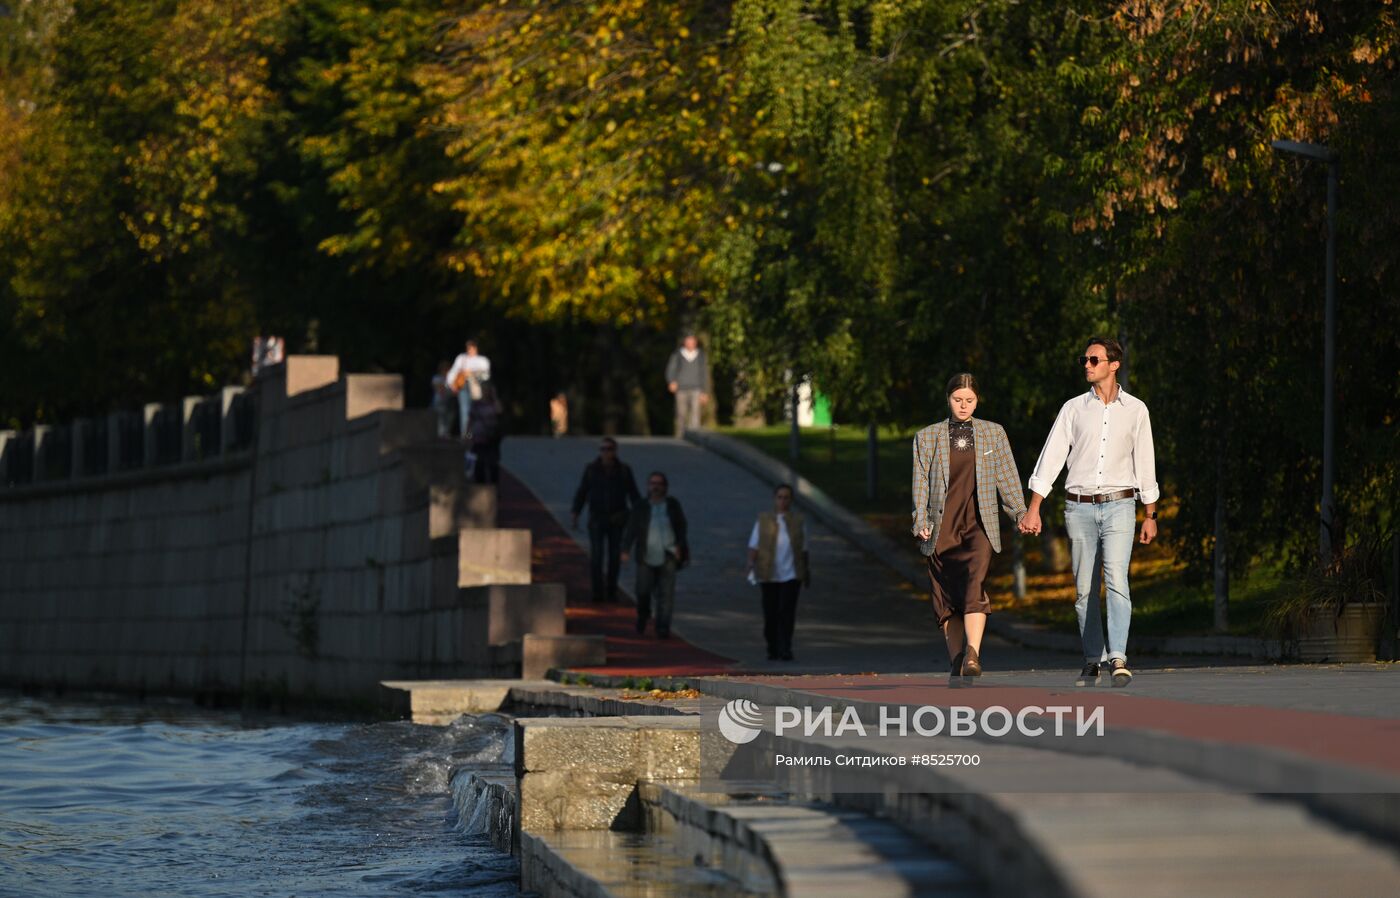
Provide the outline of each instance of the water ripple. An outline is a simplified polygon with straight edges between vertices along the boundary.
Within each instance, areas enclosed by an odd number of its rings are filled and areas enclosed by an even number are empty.
[[[148,704],[48,702],[0,694],[0,892],[7,896],[169,895],[176,896],[452,894],[499,898],[519,895],[516,863],[458,825],[448,794],[448,780],[459,768],[510,763],[509,720],[492,715],[464,719],[447,728],[428,728],[405,723],[319,724],[265,722],[251,726],[234,714],[214,713],[175,703]]]

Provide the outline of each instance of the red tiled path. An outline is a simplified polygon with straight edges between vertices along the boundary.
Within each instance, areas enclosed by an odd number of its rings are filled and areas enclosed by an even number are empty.
[[[963,705],[980,709],[998,705],[1015,711],[1028,706],[1062,706],[1105,707],[1105,727],[1155,731],[1186,739],[1281,749],[1315,759],[1397,775],[1400,771],[1400,720],[1248,705],[1214,705],[1119,693],[1105,689],[1064,691],[1026,687],[979,685],[974,688],[950,690],[945,679],[910,676],[807,676],[799,678],[754,677],[749,681],[836,698],[894,705]]]
[[[635,633],[635,609],[631,604],[591,604],[589,562],[587,554],[527,487],[507,470],[502,470],[498,494],[498,527],[529,529],[532,535],[532,581],[565,583],[567,599],[567,631],[571,634],[606,636],[608,664],[604,667],[584,670],[623,676],[694,676],[732,672],[733,661],[699,648],[674,635],[666,640],[657,639],[650,631],[643,635]],[[624,580],[631,571],[625,565]]]

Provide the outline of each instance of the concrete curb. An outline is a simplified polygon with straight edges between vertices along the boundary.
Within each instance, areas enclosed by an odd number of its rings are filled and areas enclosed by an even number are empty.
[[[928,576],[924,566],[911,558],[911,553],[901,551],[888,537],[842,506],[814,484],[783,463],[737,439],[706,430],[686,430],[685,439],[742,467],[772,486],[787,482],[793,486],[799,506],[874,559],[907,580],[919,590],[928,589]],[[1134,637],[1131,644],[1134,654],[1164,655],[1175,654],[1240,657],[1259,659],[1280,659],[1284,654],[1280,640],[1223,636],[1200,637]],[[1082,649],[1077,634],[1060,632],[1004,612],[988,615],[987,628],[996,635],[1025,647],[1078,654]]]

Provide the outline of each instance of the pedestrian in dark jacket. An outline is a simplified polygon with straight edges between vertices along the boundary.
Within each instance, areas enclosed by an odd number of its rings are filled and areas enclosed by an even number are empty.
[[[500,418],[500,409],[493,383],[487,382],[480,386],[480,398],[472,402],[468,415],[468,425],[467,432],[472,452],[475,456],[473,478],[476,483],[498,484],[501,453],[500,448],[503,436]]]
[[[687,524],[680,502],[668,494],[668,481],[663,472],[655,471],[648,476],[648,501],[633,506],[622,539],[624,561],[634,551],[636,559],[635,593],[637,602],[637,633],[643,633],[655,607],[655,634],[663,640],[669,636],[674,600],[676,574],[689,560]]]
[[[611,438],[604,438],[600,445],[599,457],[586,467],[572,503],[572,527],[577,530],[580,513],[586,505],[589,513],[588,522],[592,584],[592,601],[597,602],[616,602],[623,534],[630,508],[642,502],[630,468],[618,458],[617,443]],[[604,551],[607,551],[606,584],[604,578]]]

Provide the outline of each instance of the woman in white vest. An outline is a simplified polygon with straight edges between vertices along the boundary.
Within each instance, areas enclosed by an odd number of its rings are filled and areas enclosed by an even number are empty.
[[[751,580],[756,578],[761,587],[765,637],[769,660],[794,660],[791,646],[800,587],[810,585],[807,535],[803,515],[792,510],[793,490],[788,484],[781,484],[774,491],[774,512],[759,513],[748,544],[748,572]]]

